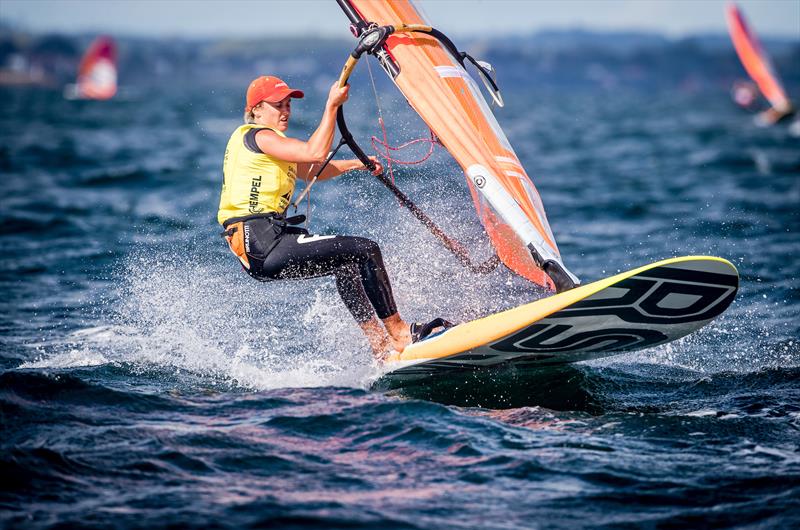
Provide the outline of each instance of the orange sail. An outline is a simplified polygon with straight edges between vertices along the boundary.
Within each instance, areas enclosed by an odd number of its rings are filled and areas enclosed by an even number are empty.
[[[737,53],[743,65],[750,76],[756,83],[762,93],[776,111],[783,113],[791,112],[792,106],[778,77],[773,68],[768,56],[761,46],[756,36],[749,28],[739,8],[731,2],[727,7],[726,12],[729,32]]]
[[[555,261],[565,270],[539,195],[476,85],[459,60],[435,37],[425,33],[411,32],[397,32],[388,37],[384,46],[400,70],[392,79],[412,106],[463,169],[480,219],[501,261],[509,268],[524,278],[553,289],[553,282],[538,265],[532,254],[537,253],[540,265],[543,261]],[[355,9],[364,21],[380,25],[429,25],[409,0],[372,1],[368,0],[348,0],[348,4]],[[576,284],[578,279],[571,275]]]
[[[117,88],[116,45],[110,37],[101,36],[94,41],[84,55],[78,69],[77,90],[77,97],[91,99],[110,99],[116,94]]]

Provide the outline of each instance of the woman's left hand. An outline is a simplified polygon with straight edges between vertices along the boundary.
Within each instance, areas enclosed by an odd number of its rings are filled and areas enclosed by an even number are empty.
[[[375,168],[372,172],[372,175],[375,176],[379,175],[383,172],[383,168],[382,164],[377,157],[373,156],[369,156],[370,160],[375,164]],[[365,170],[369,169],[365,166],[363,164],[361,169]]]

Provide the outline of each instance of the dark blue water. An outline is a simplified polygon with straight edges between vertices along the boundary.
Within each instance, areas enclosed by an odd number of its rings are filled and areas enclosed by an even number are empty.
[[[11,527],[104,527],[439,528],[712,527],[786,528],[800,524],[800,145],[784,126],[761,130],[731,105],[724,90],[695,93],[575,92],[511,87],[498,117],[540,192],[565,261],[585,282],[668,256],[715,254],[735,262],[742,275],[741,292],[731,309],[707,328],[671,345],[504,382],[483,381],[463,392],[431,390],[427,395],[385,394],[368,390],[377,375],[365,341],[327,279],[261,285],[243,274],[223,244],[215,219],[224,144],[241,116],[241,88],[209,87],[141,93],[131,100],[108,103],[63,101],[58,92],[16,89],[0,91],[0,342],[0,525]],[[403,316],[421,320],[438,315],[460,322],[545,295],[501,268],[486,277],[468,274],[369,176],[354,174],[314,188],[311,229],[368,236],[381,242]],[[396,173],[398,184],[481,258],[491,255],[475,216],[463,177],[441,152],[428,164]],[[302,137],[314,126],[328,78],[297,78],[310,96],[296,105],[291,132]],[[362,70],[347,109],[359,138],[378,131],[373,98]],[[388,89],[381,101],[395,144],[427,132]]]

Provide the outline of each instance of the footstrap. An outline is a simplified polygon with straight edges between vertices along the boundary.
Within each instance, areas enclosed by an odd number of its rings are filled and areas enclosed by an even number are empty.
[[[412,343],[415,343],[424,340],[429,337],[433,330],[440,328],[449,329],[455,325],[450,322],[440,317],[425,324],[413,323],[411,324],[410,329],[412,337]]]

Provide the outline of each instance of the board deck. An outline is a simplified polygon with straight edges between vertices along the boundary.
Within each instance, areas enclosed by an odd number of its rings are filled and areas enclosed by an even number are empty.
[[[442,333],[408,347],[401,353],[390,356],[384,366],[387,371],[376,384],[381,387],[392,388],[443,374],[511,364],[516,367],[550,366],[599,358],[671,342],[701,328],[727,309],[734,299],[738,289],[739,277],[736,269],[728,260],[707,256],[686,256],[660,261],[582,286],[572,290],[453,327]]]

